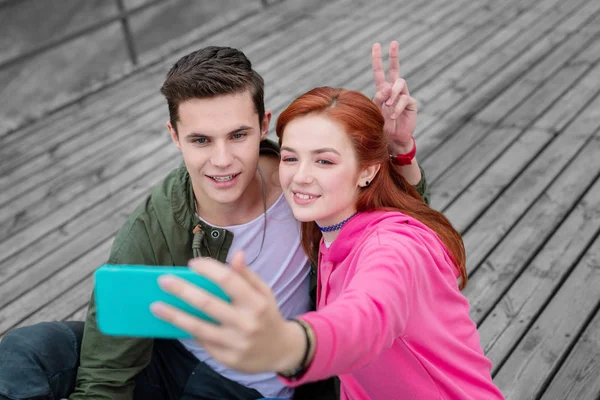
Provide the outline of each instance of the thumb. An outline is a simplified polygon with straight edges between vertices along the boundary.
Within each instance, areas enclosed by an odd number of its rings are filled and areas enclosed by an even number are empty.
[[[230,261],[230,265],[235,272],[241,276],[257,290],[264,294],[270,294],[271,290],[269,286],[257,275],[253,271],[249,269],[245,263],[245,259],[243,251],[240,250],[235,253]]]
[[[243,274],[244,270],[246,269],[244,253],[242,250],[238,250],[233,256],[230,262],[230,266],[238,273]]]

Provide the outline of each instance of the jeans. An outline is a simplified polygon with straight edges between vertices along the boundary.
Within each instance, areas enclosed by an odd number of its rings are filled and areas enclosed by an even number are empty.
[[[84,322],[45,322],[34,325],[16,329],[6,334],[0,343],[0,400],[58,400],[69,397],[75,387]],[[198,399],[237,399],[242,400],[264,398],[258,391],[243,386],[222,376],[200,361],[176,340],[157,340],[154,343],[151,363],[136,377],[134,399],[152,400],[175,399],[187,400]]]

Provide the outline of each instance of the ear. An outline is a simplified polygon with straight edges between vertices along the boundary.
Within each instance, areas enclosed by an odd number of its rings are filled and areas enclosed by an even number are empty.
[[[357,183],[357,186],[361,187],[365,187],[369,185],[373,180],[379,171],[381,166],[381,164],[374,164],[362,170],[359,175]]]
[[[172,125],[170,121],[167,121],[167,127],[170,133],[172,141],[173,141],[177,148],[181,151],[181,146],[178,135],[176,131]]]
[[[272,116],[271,110],[267,109],[266,108],[265,113],[261,127],[261,141],[266,139],[268,134],[269,127]]]

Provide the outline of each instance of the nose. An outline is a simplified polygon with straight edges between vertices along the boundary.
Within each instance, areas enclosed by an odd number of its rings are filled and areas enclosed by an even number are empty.
[[[294,172],[293,180],[295,184],[302,185],[307,185],[313,182],[314,178],[312,174],[311,169],[309,163],[304,163],[300,162],[295,173]]]
[[[230,166],[233,162],[233,155],[227,144],[222,142],[217,142],[213,148],[211,156],[211,163],[216,167],[225,169]]]

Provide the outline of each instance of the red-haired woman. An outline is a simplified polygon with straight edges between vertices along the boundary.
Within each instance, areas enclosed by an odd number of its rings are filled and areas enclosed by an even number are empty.
[[[427,206],[391,165],[381,110],[359,92],[326,87],[315,89],[299,97],[282,113],[277,122],[277,134],[281,143],[280,183],[296,218],[302,222],[302,245],[318,265],[317,310],[292,321],[283,320],[268,287],[243,266],[243,256],[237,255],[232,262],[233,270],[208,260],[196,260],[190,264],[199,272],[218,281],[234,300],[231,305],[207,296],[193,293],[193,287],[181,287],[179,294],[221,322],[219,327],[173,313],[169,320],[194,334],[223,363],[247,372],[278,371],[285,382],[292,386],[336,375],[341,379],[341,399],[501,399],[502,395],[492,381],[490,373],[491,363],[482,352],[476,327],[469,317],[469,303],[459,290],[466,284],[465,253],[461,237],[442,214]]]

